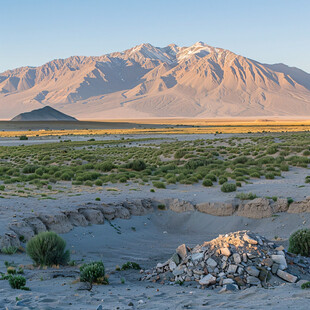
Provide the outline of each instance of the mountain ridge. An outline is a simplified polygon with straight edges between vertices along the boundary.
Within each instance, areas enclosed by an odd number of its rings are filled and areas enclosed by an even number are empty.
[[[310,116],[310,74],[298,69],[281,64],[267,65],[242,56],[225,49],[213,47],[200,41],[188,47],[180,47],[173,43],[160,49],[147,42],[121,52],[115,52],[100,56],[74,56],[64,59],[56,59],[38,67],[23,67],[6,71],[0,74],[0,118],[11,117],[18,113],[45,105],[50,105],[72,115],[87,119],[123,118],[176,117],[216,117],[279,116]]]

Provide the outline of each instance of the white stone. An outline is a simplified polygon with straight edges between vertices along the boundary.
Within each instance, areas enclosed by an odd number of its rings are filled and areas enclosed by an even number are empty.
[[[216,278],[210,274],[209,274],[205,276],[201,279],[200,278],[199,284],[202,285],[208,285],[216,283]]]
[[[207,265],[211,267],[211,268],[215,268],[217,266],[217,262],[213,259],[212,258],[208,258],[207,262],[206,260]]]

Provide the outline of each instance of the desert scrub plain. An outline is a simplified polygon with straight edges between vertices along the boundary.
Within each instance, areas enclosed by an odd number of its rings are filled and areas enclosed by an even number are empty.
[[[125,186],[134,185],[153,191],[183,185],[194,186],[219,188],[223,193],[232,192],[259,179],[272,180],[283,177],[283,172],[290,171],[293,167],[307,169],[310,162],[310,132],[300,132],[298,133],[263,133],[236,135],[221,138],[219,133],[214,140],[206,138],[192,140],[175,138],[176,136],[163,135],[158,138],[143,137],[134,139],[120,136],[118,140],[96,140],[97,136],[92,136],[86,141],[60,140],[56,143],[46,143],[38,145],[0,146],[0,197],[5,198],[13,196],[34,197],[52,199],[56,193],[71,192],[78,192],[92,188],[116,191],[119,185]],[[306,187],[309,182],[309,175],[306,171],[304,182],[299,187]]]
[[[148,274],[122,266],[138,264],[145,270],[152,270],[157,263],[167,261],[179,245],[184,243],[191,247],[226,233],[244,229],[253,231],[287,247],[290,234],[300,228],[307,228],[310,220],[310,213],[291,214],[286,212],[279,212],[265,218],[249,218],[241,216],[218,216],[197,212],[173,212],[171,206],[166,204],[165,198],[178,198],[194,203],[231,200],[251,201],[257,197],[267,197],[275,202],[280,196],[290,203],[294,200],[302,200],[309,194],[310,132],[271,132],[242,134],[200,134],[124,135],[57,136],[56,142],[51,143],[35,144],[42,137],[28,136],[28,140],[14,139],[22,145],[0,146],[0,221],[1,235],[6,235],[8,223],[21,231],[28,226],[19,226],[26,216],[28,220],[44,219],[43,229],[57,228],[61,232],[71,256],[68,266],[37,267],[25,252],[26,244],[31,236],[19,234],[20,247],[5,247],[0,254],[0,270],[3,274],[3,279],[0,283],[0,308],[25,309],[176,309],[234,308],[239,309],[245,304],[254,309],[262,309],[262,300],[267,300],[266,308],[281,309],[285,307],[307,309],[309,289],[301,289],[300,283],[289,284],[285,280],[277,278],[278,284],[270,291],[255,286],[233,293],[218,295],[219,291],[188,282],[178,281],[166,285],[138,280]],[[71,226],[65,221],[56,224],[50,221],[49,215],[58,216],[60,211],[84,217],[85,223]],[[135,214],[135,206],[129,200],[138,198],[148,203],[148,198],[164,201],[147,209],[148,213]],[[99,212],[100,208],[126,211],[129,216],[124,219],[112,214]],[[288,269],[300,279],[309,281],[310,275]],[[13,281],[8,274],[13,267],[17,271]],[[92,210],[95,215],[91,218],[88,209]],[[98,285],[98,279],[108,285]],[[21,289],[14,289],[15,281]]]

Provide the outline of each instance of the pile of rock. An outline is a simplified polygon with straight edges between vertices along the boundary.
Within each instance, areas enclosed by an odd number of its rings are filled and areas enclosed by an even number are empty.
[[[221,287],[222,291],[229,290],[237,290],[255,285],[256,286],[262,286],[266,288],[273,285],[280,284],[283,280],[294,284],[298,279],[298,277],[288,272],[288,262],[294,265],[294,258],[285,253],[282,246],[277,247],[273,242],[270,242],[263,237],[248,231],[240,231],[220,236],[212,241],[198,245],[191,249],[184,244],[178,247],[175,254],[166,262],[157,264],[156,268],[146,271],[141,279],[155,282],[166,283],[179,283],[195,281],[199,287]],[[298,267],[309,271],[310,262],[308,260],[305,265]]]

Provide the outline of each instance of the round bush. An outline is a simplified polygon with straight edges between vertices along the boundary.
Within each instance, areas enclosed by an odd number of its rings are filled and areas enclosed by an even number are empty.
[[[32,238],[27,244],[26,248],[26,252],[37,265],[49,266],[54,265],[66,265],[70,259],[70,255],[69,250],[65,251],[66,243],[60,236],[53,232],[42,232]]]
[[[144,161],[140,159],[134,159],[136,160],[132,160],[134,161],[130,163],[130,168],[136,171],[141,171],[145,169],[146,169],[146,165]]]
[[[10,286],[14,289],[21,289],[25,287],[26,283],[26,278],[22,276],[18,275],[14,275],[16,276],[10,276],[9,278],[9,282]]]
[[[213,182],[209,179],[205,179],[202,184],[203,184],[203,186],[209,187],[213,186]]]
[[[221,188],[221,191],[224,192],[231,192],[236,191],[236,184],[232,183],[224,183]]]
[[[80,280],[81,282],[100,283],[104,283],[108,281],[105,277],[105,269],[103,263],[100,261],[97,262],[92,262],[87,264],[83,264],[80,268]]]
[[[295,232],[290,236],[289,241],[289,246],[288,251],[296,254],[300,254],[304,256],[310,256],[310,229],[300,229]]]

